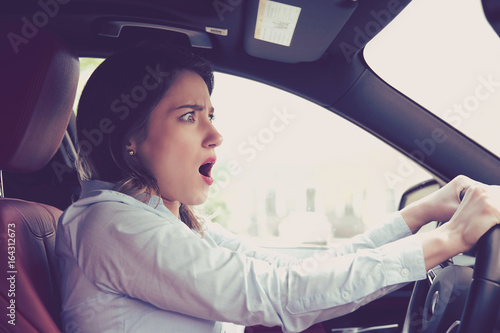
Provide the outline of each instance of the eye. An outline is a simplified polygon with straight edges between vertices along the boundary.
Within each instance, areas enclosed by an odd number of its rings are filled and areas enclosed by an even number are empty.
[[[216,118],[214,114],[209,114],[208,117],[210,122],[212,123],[214,122]]]
[[[183,115],[178,119],[180,119],[186,122],[195,123],[194,112],[189,112]]]

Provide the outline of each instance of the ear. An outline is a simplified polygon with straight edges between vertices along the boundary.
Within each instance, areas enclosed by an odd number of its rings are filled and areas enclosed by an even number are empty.
[[[128,151],[131,150],[135,152],[136,152],[137,148],[137,145],[136,140],[135,140],[132,138],[130,138],[126,146],[126,150]]]

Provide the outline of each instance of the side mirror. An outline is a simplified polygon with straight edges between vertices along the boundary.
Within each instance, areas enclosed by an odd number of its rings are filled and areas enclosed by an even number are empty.
[[[432,179],[418,184],[405,191],[402,195],[399,205],[398,209],[400,210],[412,203],[438,190],[441,186],[436,180]]]
[[[432,179],[418,184],[405,191],[402,195],[399,205],[399,210],[400,210],[412,203],[438,190],[441,186],[436,180]],[[437,228],[437,222],[431,222],[421,228],[418,232],[423,232],[431,230]]]

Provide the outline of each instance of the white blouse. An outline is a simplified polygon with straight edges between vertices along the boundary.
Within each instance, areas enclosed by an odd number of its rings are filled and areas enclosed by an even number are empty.
[[[112,190],[113,184],[97,181],[82,182],[82,197],[65,211],[59,222],[56,240],[56,247],[62,271],[63,327],[65,332],[166,332],[187,333],[226,332],[227,323],[249,326],[254,325],[281,326],[284,332],[297,332],[319,322],[343,315],[410,282],[425,278],[426,274],[421,245],[411,232],[399,213],[380,227],[359,235],[337,248],[318,253],[306,259],[292,258],[246,244],[216,223],[206,223],[205,237],[189,228],[166,208],[158,197],[153,197],[147,205],[132,197]]]

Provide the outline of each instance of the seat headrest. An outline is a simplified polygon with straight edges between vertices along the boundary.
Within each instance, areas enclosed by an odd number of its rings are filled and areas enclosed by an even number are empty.
[[[20,20],[11,22],[0,22],[0,35],[7,37],[0,40],[0,86],[2,90],[0,94],[0,170],[19,172],[34,172],[45,166],[56,152],[61,142],[70,119],[79,77],[79,58],[65,47],[61,41],[46,28],[27,27],[26,23]]]

